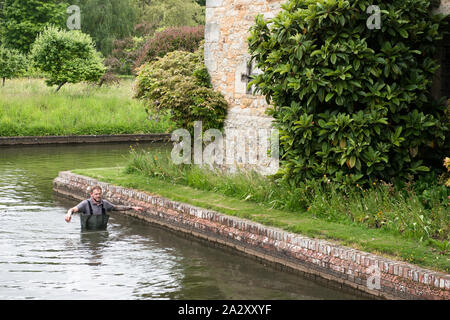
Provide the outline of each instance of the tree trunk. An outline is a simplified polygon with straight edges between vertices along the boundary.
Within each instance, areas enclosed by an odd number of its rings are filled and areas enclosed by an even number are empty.
[[[61,83],[56,90],[56,92],[58,92],[62,86],[67,82],[65,81]]]
[[[5,85],[5,83],[6,77],[3,77],[2,83],[2,87],[6,86]]]

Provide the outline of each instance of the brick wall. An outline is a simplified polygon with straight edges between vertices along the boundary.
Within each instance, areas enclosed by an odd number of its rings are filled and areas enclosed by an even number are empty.
[[[365,252],[342,246],[328,241],[313,239],[243,219],[226,215],[213,211],[170,200],[156,195],[111,185],[86,177],[66,172],[61,172],[54,182],[54,191],[58,194],[80,200],[88,198],[87,187],[100,184],[104,191],[104,197],[116,204],[140,206],[146,208],[142,213],[128,211],[124,213],[170,229],[188,234],[213,244],[219,244],[269,263],[314,279],[335,287],[350,288],[358,292],[381,298],[394,299],[450,299],[450,275],[425,269],[408,263],[391,260]],[[378,279],[380,287],[372,288],[369,283],[376,284]]]

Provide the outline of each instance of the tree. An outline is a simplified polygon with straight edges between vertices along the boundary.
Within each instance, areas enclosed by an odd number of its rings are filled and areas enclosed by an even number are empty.
[[[98,81],[101,76],[105,73],[106,69],[103,64],[101,54],[96,51],[92,38],[78,30],[67,31],[51,26],[45,29],[37,38],[32,47],[30,55],[33,65],[45,73],[48,78],[46,82],[48,86],[58,85],[57,92],[65,83],[77,83],[83,81]]]
[[[68,5],[66,2],[58,0],[29,0],[25,1],[21,0],[3,0],[3,10],[0,16],[0,36],[2,43],[8,47],[20,50],[23,53],[28,53],[31,45],[34,41],[36,37],[47,25],[52,24],[62,27],[66,25],[66,12]]]
[[[149,25],[155,31],[164,29],[168,27],[190,26],[192,27],[205,24],[205,15],[204,8],[199,5],[198,3],[193,0],[154,0],[150,2],[150,5],[144,7],[142,16],[140,18],[141,21]]]
[[[114,39],[122,39],[132,35],[134,26],[138,23],[138,5],[135,0],[73,0],[72,3],[79,6],[81,11],[81,31],[90,35],[96,43],[97,48],[104,56],[108,56],[112,52]]]
[[[22,74],[26,69],[26,57],[17,50],[15,49],[10,49],[0,44],[0,78],[2,78],[2,86],[6,85],[4,80],[13,78],[18,76]]]

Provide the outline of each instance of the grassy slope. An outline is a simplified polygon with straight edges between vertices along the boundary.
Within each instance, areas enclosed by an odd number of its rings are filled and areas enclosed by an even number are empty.
[[[226,214],[241,217],[267,225],[274,226],[293,232],[302,234],[311,237],[326,239],[340,244],[387,257],[391,259],[405,261],[431,269],[449,273],[450,265],[447,255],[442,255],[435,249],[415,240],[395,236],[382,230],[370,229],[354,225],[345,225],[316,219],[306,212],[301,214],[271,209],[262,205],[220,195],[216,193],[198,190],[190,187],[174,184],[154,178],[150,178],[135,174],[124,174],[122,168],[101,168],[99,169],[73,170],[74,173],[85,175],[108,183],[141,190],[156,194],[173,200],[187,203],[197,206],[211,209]]]
[[[85,83],[64,85],[57,94],[54,87],[47,87],[43,79],[23,79],[7,80],[4,88],[0,88],[0,136],[35,136],[58,135],[82,135],[97,134],[154,133],[165,132],[168,127],[167,119],[159,122],[149,121],[143,104],[139,101],[132,98],[132,93],[133,80],[128,79],[122,80],[119,86],[99,87]]]

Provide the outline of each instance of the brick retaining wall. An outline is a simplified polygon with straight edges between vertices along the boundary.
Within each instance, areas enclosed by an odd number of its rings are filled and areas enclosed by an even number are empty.
[[[170,134],[160,133],[155,134],[132,134],[110,135],[92,135],[70,136],[36,136],[14,137],[0,137],[0,146],[29,145],[56,144],[66,144],[89,143],[102,143],[125,142],[170,142]]]
[[[380,298],[393,299],[450,299],[450,275],[422,268],[408,263],[390,260],[376,255],[342,246],[323,240],[314,239],[281,230],[244,219],[223,214],[213,211],[174,201],[144,192],[112,185],[68,172],[60,172],[53,184],[54,190],[58,194],[79,200],[89,198],[87,187],[97,184],[101,185],[104,191],[104,197],[116,204],[141,206],[146,209],[142,212],[128,211],[124,213],[170,229],[190,234],[195,237],[228,247],[270,263],[331,285],[354,289],[362,293]],[[380,289],[368,287],[368,279],[378,275],[373,273],[379,271]]]

